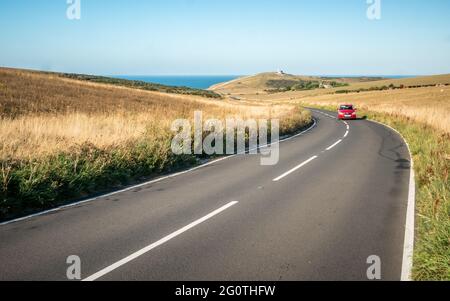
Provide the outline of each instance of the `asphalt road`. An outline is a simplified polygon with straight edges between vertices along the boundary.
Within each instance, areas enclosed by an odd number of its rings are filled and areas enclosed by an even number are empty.
[[[232,157],[177,176],[64,209],[10,224],[0,226],[0,280],[66,280],[67,260],[68,255],[77,255],[81,260],[82,278],[86,280],[244,280],[367,280],[368,256],[375,255],[381,259],[382,280],[400,280],[401,273],[410,171],[410,159],[407,147],[400,136],[384,126],[363,120],[347,121],[350,125],[315,111],[316,127],[299,137],[280,143],[280,162],[275,166],[261,166],[259,155],[244,155]]]

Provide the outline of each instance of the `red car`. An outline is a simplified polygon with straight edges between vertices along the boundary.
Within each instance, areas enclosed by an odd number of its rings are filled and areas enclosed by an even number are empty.
[[[346,105],[341,105],[338,109],[338,119],[342,120],[349,119],[357,119],[357,115],[356,111],[357,111],[355,107],[351,104],[344,104]]]

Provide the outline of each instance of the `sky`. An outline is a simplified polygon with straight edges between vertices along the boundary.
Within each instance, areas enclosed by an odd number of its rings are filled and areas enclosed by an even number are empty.
[[[282,69],[288,73],[308,75],[424,75],[450,73],[450,1],[444,0],[211,0],[0,0],[0,66],[66,72],[113,75],[243,75]],[[80,1],[80,19],[68,19],[67,10],[73,6],[66,1]],[[374,7],[366,1],[380,1],[381,8],[378,21],[368,17],[367,10]]]

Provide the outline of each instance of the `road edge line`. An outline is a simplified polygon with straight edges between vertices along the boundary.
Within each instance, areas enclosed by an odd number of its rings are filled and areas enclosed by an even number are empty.
[[[406,145],[411,159],[409,187],[405,229],[405,235],[403,251],[402,267],[401,276],[401,281],[412,281],[412,275],[414,254],[415,234],[415,220],[416,198],[416,186],[414,165],[414,160],[409,143],[399,131],[391,126],[375,120],[367,119],[369,121],[381,125],[394,131],[402,138]]]

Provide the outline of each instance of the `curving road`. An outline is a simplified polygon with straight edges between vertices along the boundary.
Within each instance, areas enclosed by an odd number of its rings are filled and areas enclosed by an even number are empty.
[[[143,185],[89,202],[20,221],[0,226],[0,280],[66,280],[66,260],[69,255],[78,255],[80,259],[83,280],[339,280],[367,280],[367,257],[377,255],[382,261],[382,280],[400,280],[401,273],[410,172],[410,159],[407,147],[400,136],[384,126],[367,121],[350,121],[346,124],[333,118],[332,113],[314,111],[316,127],[299,136],[280,143],[280,163],[275,166],[261,166],[259,156],[236,156],[169,178]]]

